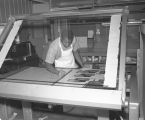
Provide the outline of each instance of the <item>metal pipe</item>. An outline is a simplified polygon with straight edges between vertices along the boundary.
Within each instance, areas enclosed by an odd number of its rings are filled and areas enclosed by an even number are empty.
[[[128,24],[126,25],[138,25],[142,24],[142,21],[130,21],[126,23]],[[104,26],[110,26],[110,23],[109,22],[105,22],[101,24]]]

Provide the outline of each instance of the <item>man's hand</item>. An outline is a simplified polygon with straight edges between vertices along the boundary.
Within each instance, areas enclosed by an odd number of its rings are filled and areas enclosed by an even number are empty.
[[[66,73],[65,71],[61,70],[59,72],[59,76],[60,78],[64,76]]]
[[[84,66],[84,65],[81,61],[80,66],[82,69]]]

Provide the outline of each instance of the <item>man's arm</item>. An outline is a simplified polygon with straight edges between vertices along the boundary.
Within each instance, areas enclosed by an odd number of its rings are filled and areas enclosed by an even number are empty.
[[[79,45],[75,36],[72,43],[73,47],[73,54],[76,61],[79,65],[81,67],[83,67],[83,63],[81,57],[78,52]]]
[[[56,69],[54,65],[53,65],[56,58],[57,50],[57,46],[54,40],[50,45],[48,50],[47,53],[45,61],[45,65],[46,69],[52,73],[59,75],[59,71]]]
[[[58,71],[53,65],[54,64],[46,63],[45,62],[46,69],[52,73],[58,75],[59,77],[63,77],[66,73],[65,71],[61,70]]]
[[[81,57],[78,52],[77,50],[75,51],[73,51],[74,57],[77,63],[78,63],[80,67],[83,67],[83,63]]]
[[[46,69],[52,73],[59,75],[59,71],[55,68],[53,64],[47,63],[45,62]]]
[[[65,75],[65,72],[61,70],[59,71],[57,70],[53,64],[54,64],[56,57],[58,53],[58,44],[57,43],[59,42],[55,41],[51,43],[48,50],[45,61],[45,66],[47,70],[54,74],[59,75],[59,77],[61,77]]]

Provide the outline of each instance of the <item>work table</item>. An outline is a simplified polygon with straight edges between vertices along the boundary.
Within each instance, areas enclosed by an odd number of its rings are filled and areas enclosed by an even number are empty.
[[[114,90],[94,89],[84,88],[76,86],[76,87],[69,86],[65,86],[57,83],[60,79],[58,76],[54,75],[48,71],[44,68],[35,67],[31,67],[26,69],[8,77],[0,81],[0,96],[3,97],[17,99],[32,101],[43,102],[49,102],[61,104],[75,105],[93,107],[103,108],[116,109],[121,109],[122,104],[121,95],[122,92],[118,90]],[[68,70],[69,74],[68,74],[63,78],[60,80],[65,80],[66,78],[73,70]]]

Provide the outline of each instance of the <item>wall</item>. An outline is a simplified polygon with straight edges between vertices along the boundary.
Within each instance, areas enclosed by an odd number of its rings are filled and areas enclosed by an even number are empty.
[[[79,37],[79,40],[81,36],[83,40],[84,38],[84,42],[88,42],[86,41],[88,36],[88,31],[94,31],[94,35],[96,32],[96,31],[98,24],[78,24],[80,25],[76,24],[77,25],[73,24],[75,25],[71,25],[71,28],[76,37]],[[100,25],[99,24],[100,28],[99,26],[100,32],[100,39],[97,38],[97,36],[94,36],[94,41],[92,40],[94,43],[93,42],[94,46],[94,50],[96,48],[107,48],[108,38],[109,33],[108,28],[104,27]],[[81,47],[85,47],[87,46],[82,46],[81,44]]]
[[[39,57],[43,59],[45,58],[45,55],[43,53],[47,50],[49,43],[50,40],[51,42],[51,34],[49,22],[50,21],[44,20],[40,21],[33,21],[32,23],[32,21],[29,23],[27,23],[27,27],[26,25],[21,33],[21,36],[23,36],[22,39],[27,37],[26,36],[29,38],[27,40],[31,41],[31,42],[35,47],[35,49]]]
[[[32,13],[40,13],[49,12],[50,10],[49,4],[33,4],[32,7]]]
[[[139,26],[135,25],[133,26],[128,26],[127,29],[127,48],[130,49],[139,49],[140,45],[139,47],[140,41],[139,33],[140,35],[139,30]]]
[[[131,25],[133,26],[128,26],[127,29],[127,49],[138,49],[140,47],[139,44],[139,26],[135,25]],[[96,24],[92,24],[88,25],[72,25],[71,28],[74,33],[77,37],[87,37],[88,31],[89,30],[94,30],[92,31],[96,32]],[[98,40],[97,37],[94,41],[94,48],[107,48],[107,45],[109,33],[109,27],[101,26],[100,32],[101,32],[100,36],[100,40]]]
[[[32,13],[32,1],[28,0],[0,0],[0,23],[7,23],[9,16],[20,15]]]

